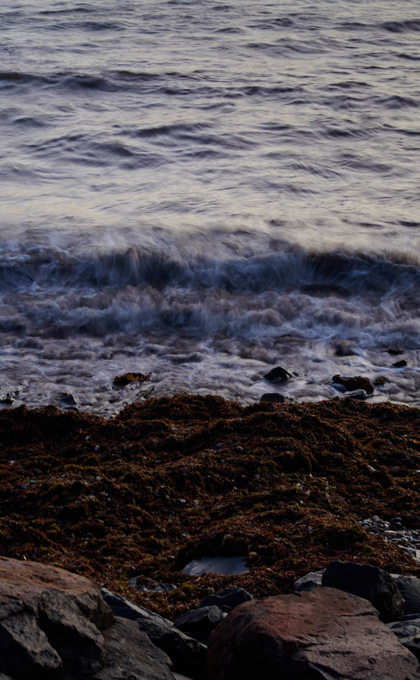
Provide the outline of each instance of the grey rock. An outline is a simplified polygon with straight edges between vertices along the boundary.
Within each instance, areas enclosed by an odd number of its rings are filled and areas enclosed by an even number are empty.
[[[391,575],[377,567],[350,562],[342,562],[336,561],[328,564],[322,579],[322,585],[336,588],[368,600],[378,609],[381,620],[387,622],[398,620],[403,614],[404,601]]]
[[[404,600],[404,615],[417,614],[420,618],[420,579],[413,576],[400,575],[394,578],[394,581]]]
[[[170,668],[171,663],[168,656],[151,642],[147,634],[139,630],[135,622],[117,617],[113,626],[104,633],[104,641],[106,652],[106,660],[102,669],[94,676],[94,680],[175,680]]]
[[[294,592],[309,591],[317,587],[322,586],[322,580],[325,569],[321,569],[313,572],[308,573],[296,580],[293,586]]]
[[[215,605],[217,606],[225,612],[229,612],[237,606],[242,603],[253,599],[252,595],[249,592],[242,588],[237,586],[231,586],[214,594],[210,594],[199,603],[198,607],[203,607]]]
[[[285,396],[281,394],[277,393],[273,393],[269,392],[271,393],[265,393],[261,396],[260,400],[261,402],[274,403],[284,403],[286,400]]]
[[[408,649],[420,660],[420,616],[417,618],[411,618],[407,620],[406,619],[399,621],[387,624],[389,628],[398,638],[401,644],[405,646]]]
[[[174,624],[176,628],[184,632],[202,643],[207,644],[210,634],[214,629],[226,615],[217,605],[210,605],[194,609],[186,612],[177,618]]]
[[[201,643],[174,627],[172,622],[133,603],[121,596],[117,595],[102,587],[101,592],[105,601],[111,608],[115,615],[135,621],[139,629],[146,633],[155,645],[164,651],[172,660],[175,671],[197,679],[201,675],[205,662],[207,647]]]

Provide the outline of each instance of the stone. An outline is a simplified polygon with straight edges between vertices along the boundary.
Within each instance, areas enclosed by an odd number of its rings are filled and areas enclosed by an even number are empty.
[[[251,601],[241,604],[219,624],[210,638],[208,654],[208,680],[253,680],[260,677],[267,680],[413,680],[417,677],[418,663],[414,655],[402,646],[394,634],[378,619],[377,612],[368,601],[332,588],[322,587],[311,591],[273,597],[260,601]]]
[[[322,581],[323,575],[325,570],[323,569],[308,573],[296,580],[293,586],[293,591],[296,592],[309,591],[313,589],[322,585]]]
[[[387,624],[389,628],[397,637],[402,645],[403,645],[420,660],[420,617],[413,617],[409,615],[409,616],[400,621],[394,622]]]
[[[283,367],[279,366],[274,368],[264,375],[264,379],[271,382],[278,383],[282,383],[287,381],[293,377],[293,374]]]
[[[172,622],[133,603],[121,596],[117,595],[102,587],[101,592],[105,601],[111,608],[115,615],[135,621],[139,629],[147,634],[153,643],[167,654],[172,661],[175,671],[193,678],[198,678],[201,674],[205,665],[207,647],[203,644],[174,627]]]
[[[400,368],[408,366],[407,365],[407,361],[405,360],[400,360],[392,364],[392,367],[396,368]]]
[[[148,636],[140,631],[136,622],[116,618],[101,596],[99,588],[85,578],[57,568],[32,562],[0,557],[0,680],[51,680],[62,678],[66,680],[168,680],[174,680],[169,657],[152,644]]]
[[[253,599],[252,595],[244,589],[238,586],[231,586],[214,594],[210,594],[199,603],[198,607],[203,607],[213,605],[217,605],[223,612],[229,612],[237,606],[242,603]]]
[[[70,669],[76,666],[80,672],[94,672],[100,667],[104,656],[103,638],[100,631],[105,629],[113,623],[114,617],[100,596],[99,589],[86,579],[52,566],[0,557],[0,672],[18,677],[28,674],[41,676],[54,675],[63,668]]]
[[[378,611],[382,621],[387,622],[398,620],[403,615],[404,601],[391,575],[378,567],[350,562],[344,562],[334,561],[328,565],[322,579],[322,585],[336,588],[369,600]]]
[[[332,381],[336,386],[340,386],[347,392],[353,392],[357,390],[364,390],[368,396],[374,392],[374,388],[372,383],[367,377],[361,376],[342,376],[338,374],[333,376]]]
[[[420,579],[413,576],[397,575],[399,576],[394,577],[394,581],[404,601],[404,615],[418,614],[420,619]]]
[[[170,658],[160,649],[153,645],[146,633],[140,631],[135,622],[117,617],[113,626],[104,633],[106,652],[106,662],[101,670],[94,676],[93,680],[175,680],[170,668]]]
[[[207,644],[210,634],[214,629],[226,615],[217,605],[211,605],[196,608],[186,612],[177,618],[174,623],[174,626],[204,644]]]

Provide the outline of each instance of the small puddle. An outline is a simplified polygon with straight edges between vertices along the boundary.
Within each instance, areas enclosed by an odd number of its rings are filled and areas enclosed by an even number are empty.
[[[223,575],[234,575],[248,572],[249,570],[246,564],[246,556],[230,557],[214,557],[205,557],[190,561],[182,570],[182,573],[188,574],[194,576],[199,576],[208,573]]]

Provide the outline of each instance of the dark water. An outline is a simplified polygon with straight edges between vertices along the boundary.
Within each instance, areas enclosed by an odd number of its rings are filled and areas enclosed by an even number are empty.
[[[72,392],[80,407],[107,414],[144,393],[165,394],[181,390],[217,393],[251,402],[274,388],[261,378],[273,366],[283,364],[298,375],[278,390],[299,399],[318,399],[337,395],[330,382],[334,373],[388,378],[373,398],[420,404],[420,209],[420,6],[414,0],[293,2],[135,1],[38,2],[5,0],[0,11],[0,397],[8,393],[29,405],[60,402],[62,393]],[[120,390],[112,389],[112,377],[129,370],[151,373],[150,382]],[[408,365],[399,369],[392,365],[403,358]]]

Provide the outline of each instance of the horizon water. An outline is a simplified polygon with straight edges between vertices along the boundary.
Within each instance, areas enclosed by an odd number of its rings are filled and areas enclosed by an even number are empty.
[[[182,392],[215,394],[249,403],[272,391],[300,401],[341,397],[330,380],[335,373],[381,379],[371,399],[420,405],[420,199],[420,10],[414,0],[286,2],[236,0],[98,1],[5,1],[0,12],[0,368],[0,399],[9,404],[73,406],[109,416],[134,400]],[[114,375],[138,371],[150,375],[148,382],[114,388]],[[272,385],[263,376],[278,364],[295,374],[286,384]]]

